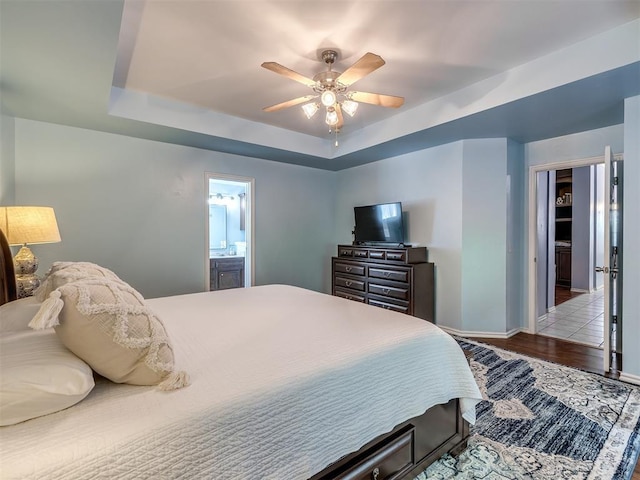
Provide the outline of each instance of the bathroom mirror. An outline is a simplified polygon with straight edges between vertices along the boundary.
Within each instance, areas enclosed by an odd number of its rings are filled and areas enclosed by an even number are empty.
[[[214,204],[209,206],[209,229],[210,227],[209,238],[210,250],[223,250],[227,248],[227,209],[226,205],[218,205]]]

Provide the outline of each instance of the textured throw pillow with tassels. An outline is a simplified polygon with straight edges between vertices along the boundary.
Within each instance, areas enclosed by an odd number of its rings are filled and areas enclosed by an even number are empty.
[[[51,292],[29,325],[35,329],[54,327],[58,336],[66,347],[92,367],[94,371],[114,382],[138,385],[158,385],[161,390],[173,390],[189,385],[188,375],[184,372],[175,370],[173,349],[162,322],[147,306],[141,294],[123,281],[96,277],[68,283]]]
[[[99,265],[89,262],[54,262],[49,270],[42,279],[41,284],[34,293],[34,295],[38,301],[43,302],[50,294],[53,291],[65,284],[89,278],[107,278],[117,281],[121,281],[119,277],[112,271]]]

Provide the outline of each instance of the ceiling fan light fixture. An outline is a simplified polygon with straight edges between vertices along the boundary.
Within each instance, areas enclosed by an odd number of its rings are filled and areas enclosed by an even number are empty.
[[[332,107],[336,104],[337,98],[336,93],[332,90],[325,90],[321,95],[321,103],[326,107]]]
[[[329,126],[333,126],[337,124],[338,122],[338,115],[335,109],[331,107],[327,109],[327,112],[326,116],[325,121]]]
[[[303,110],[307,118],[310,119],[315,115],[319,108],[318,104],[314,102],[315,103],[309,103],[302,106],[302,110]]]
[[[346,100],[342,102],[342,110],[347,113],[350,117],[354,116],[358,108],[358,103],[354,101],[350,100]]]

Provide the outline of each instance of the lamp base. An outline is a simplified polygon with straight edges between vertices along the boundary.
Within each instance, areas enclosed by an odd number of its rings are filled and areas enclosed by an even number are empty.
[[[34,292],[40,285],[40,280],[35,273],[39,264],[38,260],[25,243],[14,257],[14,265],[16,276],[17,298],[23,298],[32,296]]]
[[[16,282],[17,298],[25,298],[33,295],[35,291],[40,285],[40,280],[37,275],[33,274],[27,274],[21,275],[19,273],[16,277]]]

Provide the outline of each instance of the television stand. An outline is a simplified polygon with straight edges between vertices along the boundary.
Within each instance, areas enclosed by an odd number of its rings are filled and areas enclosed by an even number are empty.
[[[408,314],[435,323],[434,294],[434,264],[427,262],[427,247],[403,247],[378,245],[338,245],[338,255],[332,258],[332,295]]]

